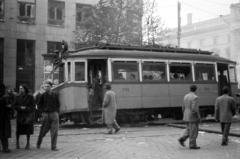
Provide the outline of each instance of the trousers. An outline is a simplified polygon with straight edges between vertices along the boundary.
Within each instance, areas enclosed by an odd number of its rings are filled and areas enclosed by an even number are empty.
[[[0,140],[1,140],[3,152],[4,151],[8,150],[8,138],[1,138]]]
[[[199,123],[197,122],[187,122],[186,124],[186,128],[181,138],[179,139],[183,141],[187,140],[188,137],[189,139],[189,147],[195,147],[197,146],[196,141],[198,135]]]
[[[39,134],[37,144],[39,146],[41,145],[43,137],[44,137],[49,130],[50,130],[51,138],[51,148],[54,149],[56,148],[57,142],[58,133],[59,125],[59,114],[56,112],[53,112],[49,113],[43,113],[43,119]]]
[[[228,138],[230,129],[231,123],[221,123],[222,138],[222,142],[223,144],[227,144],[228,142]]]

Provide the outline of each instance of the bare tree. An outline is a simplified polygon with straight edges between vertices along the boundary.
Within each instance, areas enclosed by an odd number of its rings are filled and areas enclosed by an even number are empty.
[[[144,44],[153,45],[158,44],[161,39],[163,39],[166,34],[168,30],[165,26],[160,16],[156,14],[157,10],[156,0],[144,0],[143,15],[143,42]]]

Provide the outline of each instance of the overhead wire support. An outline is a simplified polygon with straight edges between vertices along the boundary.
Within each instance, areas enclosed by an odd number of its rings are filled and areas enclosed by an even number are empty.
[[[177,39],[177,43],[178,45],[176,46],[180,47],[181,33],[181,4],[178,0],[177,10],[177,14],[178,24]]]

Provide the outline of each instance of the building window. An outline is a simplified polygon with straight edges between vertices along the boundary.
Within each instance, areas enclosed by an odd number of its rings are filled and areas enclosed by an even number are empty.
[[[0,20],[3,20],[4,18],[4,0],[0,0]]]
[[[190,63],[180,63],[174,62],[169,64],[170,72],[170,80],[173,81],[192,81],[191,65]]]
[[[64,24],[65,8],[65,3],[61,1],[52,0],[48,0],[48,24],[55,25],[62,25]]]
[[[0,83],[4,82],[3,81],[3,73],[4,69],[3,66],[4,68],[3,64],[4,50],[4,39],[2,38],[0,38]]]
[[[93,17],[92,16],[92,7],[91,5],[81,4],[76,4],[76,25],[77,27],[81,27],[83,24],[84,23],[86,24],[88,22],[89,18]]]
[[[215,69],[214,64],[206,64],[199,63],[195,64],[195,77],[196,81],[213,81],[217,80],[215,78]]]
[[[47,53],[55,53],[60,51],[62,47],[62,43],[61,42],[49,41],[47,43]]]
[[[34,23],[35,21],[35,7],[36,9],[35,5],[35,3],[36,5],[35,0],[18,0],[18,4],[19,14],[18,19],[20,22],[27,23]]]
[[[138,64],[136,61],[115,61],[115,63],[114,61],[112,65],[113,71],[113,80],[116,81],[127,81],[131,82],[136,81],[134,82],[139,81]]]
[[[166,81],[166,64],[162,62],[144,62],[142,65],[142,73],[143,81]]]

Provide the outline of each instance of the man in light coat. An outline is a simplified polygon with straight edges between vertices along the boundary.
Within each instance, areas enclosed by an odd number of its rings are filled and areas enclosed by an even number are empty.
[[[228,145],[228,137],[232,120],[232,117],[235,115],[236,111],[236,104],[233,98],[234,97],[232,97],[228,95],[229,91],[229,89],[228,87],[224,87],[222,91],[223,93],[223,95],[218,97],[216,100],[215,107],[215,119],[218,121],[220,121],[222,133],[222,141],[221,145],[224,146]]]
[[[185,146],[184,142],[185,142],[188,137],[189,139],[189,148],[192,149],[201,149],[199,148],[201,147],[197,146],[196,141],[198,134],[199,125],[200,119],[200,115],[198,103],[198,97],[195,93],[197,89],[197,86],[195,85],[191,85],[190,88],[190,92],[184,96],[183,107],[182,106],[183,112],[183,119],[186,123],[186,128],[183,134],[178,140],[181,145],[181,146]]]
[[[106,92],[104,96],[103,104],[102,104],[104,108],[104,113],[105,125],[106,123],[108,130],[109,128],[108,134],[112,134],[113,132],[113,128],[115,129],[115,133],[116,133],[120,130],[120,126],[118,124],[116,120],[116,113],[117,109],[116,96],[115,92],[111,90],[111,86],[110,84],[106,84],[105,87],[107,91]]]

